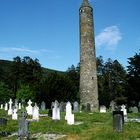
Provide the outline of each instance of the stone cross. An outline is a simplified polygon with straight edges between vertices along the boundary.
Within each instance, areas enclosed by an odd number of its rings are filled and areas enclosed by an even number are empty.
[[[26,107],[27,113],[28,115],[32,115],[33,111],[33,109],[31,105],[32,103],[30,99],[28,102],[28,106]]]
[[[12,102],[13,104],[12,99],[10,99],[9,104],[8,115],[12,115]]]
[[[52,114],[52,119],[55,120],[60,120],[60,111],[59,104],[57,100],[56,99],[53,105]]]
[[[123,111],[124,119],[125,120],[127,120],[127,113],[126,106],[123,104],[121,107],[121,111]]]
[[[30,140],[29,139],[29,123],[26,119],[27,115],[27,113],[25,112],[22,113],[22,117],[19,121],[19,123],[18,136],[19,140],[26,139]]]

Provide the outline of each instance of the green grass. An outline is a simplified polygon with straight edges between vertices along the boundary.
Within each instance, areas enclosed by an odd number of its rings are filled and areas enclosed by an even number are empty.
[[[39,133],[41,132],[42,134],[49,133],[66,134],[64,135],[68,135],[60,140],[140,140],[140,123],[133,122],[125,123],[124,126],[123,132],[119,133],[113,131],[112,117],[112,113],[95,113],[91,114],[85,113],[76,113],[75,115],[75,119],[76,123],[78,121],[83,122],[83,124],[77,125],[67,125],[66,121],[64,120],[65,114],[66,113],[61,113],[61,120],[56,122],[52,121],[53,120],[49,117],[40,117],[40,120],[37,122],[30,122],[29,131],[30,129],[31,138],[33,134]],[[6,131],[11,133],[19,131],[18,130],[18,121],[15,121],[11,120],[11,117],[7,116],[5,111],[0,110],[0,117],[6,116],[8,120],[7,126],[0,126],[0,132],[2,131]],[[136,113],[138,114],[129,114],[127,115],[131,118],[140,118],[140,113]],[[0,138],[2,140],[16,140],[16,137],[4,138]],[[44,111],[40,113],[47,113],[47,111]],[[40,140],[43,139],[44,138],[40,138]],[[32,140],[34,140],[33,137]]]

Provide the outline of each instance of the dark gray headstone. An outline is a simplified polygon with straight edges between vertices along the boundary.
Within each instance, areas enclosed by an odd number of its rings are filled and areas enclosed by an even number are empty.
[[[117,132],[122,132],[123,130],[124,119],[123,115],[123,111],[113,111],[113,129]]]
[[[51,117],[52,117],[52,109],[49,109],[48,112],[48,116]]]
[[[81,110],[85,112],[91,112],[91,107],[89,103],[85,104],[87,105],[82,105]]]
[[[60,103],[60,110],[61,112],[65,112],[66,104],[67,103],[61,102]]]
[[[7,125],[7,119],[5,118],[0,118],[0,126],[4,126]]]
[[[76,100],[73,104],[73,112],[79,112],[79,104]]]
[[[21,119],[19,121],[19,125],[18,134],[18,138],[19,140],[26,139],[28,140],[29,138],[29,122],[26,120],[27,114],[28,113],[24,112],[23,111]]]
[[[140,111],[140,100],[138,103],[139,113]]]
[[[46,108],[46,103],[43,101],[41,104],[41,110],[45,110]]]

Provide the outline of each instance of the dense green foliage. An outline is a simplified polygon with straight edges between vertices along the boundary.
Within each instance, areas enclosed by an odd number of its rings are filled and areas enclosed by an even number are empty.
[[[79,75],[80,67],[80,63],[76,67],[73,65],[65,72],[61,72],[42,68],[40,64],[38,59],[33,59],[29,57],[25,57],[21,58],[18,56],[13,59],[13,62],[7,61],[0,61],[0,94],[1,102],[5,102],[11,98],[15,99],[17,97],[20,101],[22,97],[26,100],[31,99],[36,102],[40,104],[43,100],[47,103],[47,107],[50,107],[52,101],[56,100],[61,101],[66,101],[68,100],[72,102],[76,100],[79,101],[79,81],[80,73]],[[103,56],[97,57],[97,69],[99,96],[99,101],[100,105],[105,105],[109,107],[111,101],[113,100],[119,104],[137,105],[140,100],[140,60],[140,52],[138,55],[137,52],[134,56],[129,58],[128,61],[129,65],[127,70],[116,60],[108,59],[105,63],[102,57]]]
[[[129,58],[128,60],[129,66],[127,67],[128,69],[127,68],[128,74],[128,85],[129,83],[128,90],[128,103],[133,105],[137,105],[137,104],[140,100],[140,52],[138,55],[137,52],[134,56]]]

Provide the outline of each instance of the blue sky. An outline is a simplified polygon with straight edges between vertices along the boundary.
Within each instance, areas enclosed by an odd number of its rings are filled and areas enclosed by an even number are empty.
[[[20,57],[29,56],[34,59],[34,58],[38,58],[41,65],[44,67],[57,70],[64,71],[73,64],[76,66],[79,61],[79,8],[83,0],[0,0],[0,59],[13,60],[13,57],[20,56]],[[109,58],[113,59],[113,60],[117,59],[123,66],[127,66],[127,58],[132,57],[137,52],[139,52],[140,46],[140,0],[89,0],[91,5],[94,10],[94,25],[96,52],[96,56],[103,56],[105,62]]]

